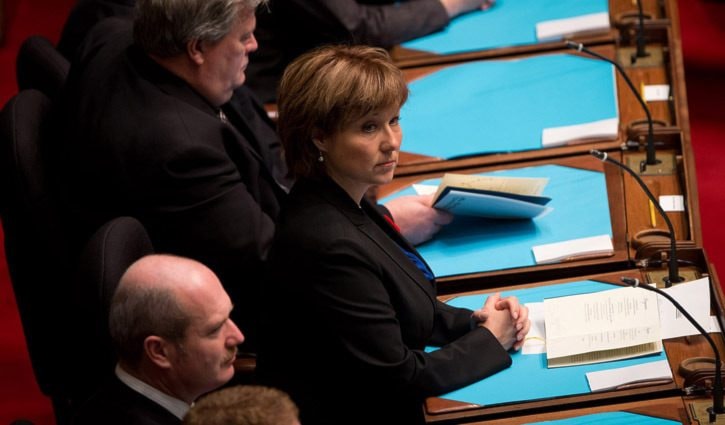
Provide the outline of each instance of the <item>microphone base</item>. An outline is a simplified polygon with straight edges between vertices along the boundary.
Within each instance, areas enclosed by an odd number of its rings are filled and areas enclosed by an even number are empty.
[[[725,425],[725,413],[716,415],[715,421],[711,422],[710,420],[713,403],[712,398],[689,402],[688,405],[692,422],[701,425],[715,424],[718,425]]]
[[[666,288],[665,282],[669,277],[668,269],[664,268],[660,270],[650,270],[645,273],[646,279],[649,283],[655,283],[657,288]],[[701,275],[694,270],[688,270],[681,267],[678,272],[679,277],[683,279],[681,282],[690,282],[698,279],[702,277]],[[672,284],[676,285],[677,283]]]
[[[647,45],[647,56],[641,57],[637,57],[635,62],[632,64],[632,55],[637,55],[637,46],[626,46],[618,47],[617,52],[617,61],[625,67],[660,67],[664,65],[664,56],[662,48],[658,46]]]
[[[646,153],[642,152],[626,153],[625,155],[626,165],[641,176],[672,175],[676,173],[677,167],[675,155],[667,152],[657,151],[656,156],[657,163],[652,165],[647,165],[644,171],[640,171],[642,162],[646,161]]]

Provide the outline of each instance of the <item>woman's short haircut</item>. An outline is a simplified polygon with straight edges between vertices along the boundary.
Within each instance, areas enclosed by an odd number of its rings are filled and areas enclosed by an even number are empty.
[[[173,57],[186,51],[187,43],[192,40],[215,42],[221,39],[229,33],[235,21],[243,11],[253,14],[257,6],[267,0],[137,0],[135,13],[134,30],[134,39],[142,48],[145,52],[162,57]]]
[[[310,177],[324,175],[324,170],[318,160],[319,152],[312,142],[313,136],[333,134],[358,119],[373,111],[392,106],[401,107],[407,99],[408,89],[401,71],[393,63],[387,52],[383,49],[365,46],[332,45],[319,48],[300,56],[287,67],[280,83],[278,103],[278,130],[285,152],[285,157],[291,174],[296,177]]]

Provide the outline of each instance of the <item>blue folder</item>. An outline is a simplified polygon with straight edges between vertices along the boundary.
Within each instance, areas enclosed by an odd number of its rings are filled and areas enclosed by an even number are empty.
[[[659,354],[618,361],[547,369],[546,354],[523,355],[519,352],[512,354],[513,363],[511,367],[471,385],[444,395],[440,398],[486,406],[515,402],[528,401],[590,393],[585,373],[629,366],[668,359],[664,351]],[[543,286],[502,292],[502,296],[514,295],[523,303],[540,302],[547,298],[589,293],[618,288],[618,286],[594,281],[579,281],[569,283]],[[481,294],[452,298],[448,304],[458,307],[477,309],[483,305],[487,295]]]
[[[444,30],[401,44],[406,48],[438,54],[449,54],[476,51],[504,47],[534,44],[538,42],[536,38],[536,24],[543,21],[575,17],[594,13],[609,12],[608,0],[556,0],[552,1],[530,0],[496,0],[494,6],[486,11],[478,11],[456,17]]]
[[[570,418],[557,420],[532,423],[528,425],[622,425],[681,425],[681,421],[677,421],[621,411],[619,412],[609,412],[586,415]]]
[[[611,222],[605,177],[604,173],[556,165],[545,165],[483,173],[487,175],[517,177],[548,177],[549,181],[542,195],[553,199],[548,205],[554,209],[547,215],[529,220],[500,220],[466,217],[456,217],[452,223],[446,226],[430,241],[417,247],[436,277],[507,269],[536,265],[531,248],[538,245],[600,235],[612,235]],[[380,201],[384,202],[399,196],[416,194],[411,186]],[[420,184],[439,185],[439,178],[420,182]]]
[[[542,148],[542,133],[545,128],[582,124],[607,119],[618,118],[616,83],[613,66],[603,61],[570,54],[553,54],[514,60],[482,61],[448,67],[409,83],[410,95],[401,112],[401,124],[404,136],[402,150],[418,154],[447,159],[482,154],[533,150]]]

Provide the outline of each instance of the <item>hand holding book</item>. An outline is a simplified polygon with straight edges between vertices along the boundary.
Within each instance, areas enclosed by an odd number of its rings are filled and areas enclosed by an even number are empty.
[[[475,216],[496,219],[533,219],[549,212],[553,209],[545,205],[552,199],[541,195],[548,182],[547,178],[506,177],[457,174],[444,174],[434,198],[433,207],[445,210],[457,215]]]

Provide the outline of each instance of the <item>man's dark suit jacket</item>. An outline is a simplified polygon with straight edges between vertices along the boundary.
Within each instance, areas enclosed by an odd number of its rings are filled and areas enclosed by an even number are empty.
[[[160,405],[151,400],[127,386],[114,376],[111,380],[106,383],[99,392],[81,406],[72,421],[73,425],[180,425],[182,421]]]
[[[274,102],[276,97],[275,91],[285,67],[297,56],[317,46],[332,43],[364,44],[388,48],[405,41],[425,35],[445,27],[450,22],[447,13],[439,0],[270,0],[268,6],[259,8],[256,35],[260,49],[253,53],[247,71],[249,87],[265,102]]]
[[[278,138],[261,106],[245,88],[237,90],[232,100],[221,107],[229,122],[221,120],[219,110],[211,105],[182,80],[153,61],[133,43],[130,22],[111,18],[99,24],[88,36],[77,61],[72,64],[68,83],[60,101],[60,112],[63,142],[58,158],[63,190],[74,222],[78,223],[78,234],[85,237],[110,218],[126,215],[138,218],[148,230],[156,251],[177,254],[199,260],[217,273],[236,306],[232,316],[248,338],[252,340],[256,289],[260,282],[261,266],[272,240],[280,201],[286,194],[275,181],[274,173],[280,178],[284,174]]]
[[[338,186],[328,179],[318,181],[300,180],[294,186],[281,215],[269,260],[270,280],[265,287],[264,302],[276,308],[266,310],[261,330],[257,369],[260,382],[287,390],[300,407],[302,423],[309,425],[324,423],[419,423],[423,398],[442,394],[474,382],[509,366],[512,359],[488,330],[472,326],[470,310],[453,308],[437,300],[435,286],[405,254],[402,248],[417,256],[416,251],[390,225],[374,206],[364,201],[361,208]],[[443,346],[437,351],[428,354],[423,349],[428,345]]]

